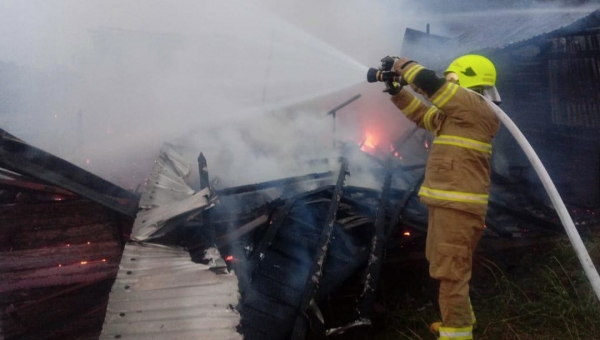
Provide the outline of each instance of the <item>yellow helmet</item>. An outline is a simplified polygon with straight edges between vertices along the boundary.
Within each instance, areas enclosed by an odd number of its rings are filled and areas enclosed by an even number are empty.
[[[471,88],[477,86],[495,86],[496,78],[496,70],[494,64],[488,59],[479,55],[465,55],[456,59],[452,62],[444,73],[444,75],[451,73],[455,73],[458,77],[460,85],[467,88]]]

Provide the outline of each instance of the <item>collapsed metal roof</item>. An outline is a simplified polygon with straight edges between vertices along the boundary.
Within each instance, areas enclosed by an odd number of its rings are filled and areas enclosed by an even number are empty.
[[[226,273],[215,273],[210,266],[192,262],[189,252],[182,249],[152,244],[131,242],[126,245],[117,277],[111,291],[104,324],[100,339],[169,339],[184,340],[188,339],[223,340],[238,340],[244,338],[235,331],[240,321],[240,315],[234,310],[239,300],[238,281],[235,275]]]
[[[130,217],[134,217],[137,211],[136,205],[138,200],[136,195],[102,178],[80,168],[73,164],[29,144],[1,129],[0,130],[0,167],[67,190],[104,206],[120,214]]]

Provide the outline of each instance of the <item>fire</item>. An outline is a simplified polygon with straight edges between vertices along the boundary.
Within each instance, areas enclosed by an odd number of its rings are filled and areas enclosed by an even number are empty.
[[[362,151],[366,151],[369,149],[374,150],[379,142],[378,137],[370,132],[366,132],[365,134],[365,138],[361,148]]]
[[[233,261],[234,259],[235,258],[231,255],[228,256],[224,259],[227,261]]]
[[[403,234],[403,235],[408,237],[409,235],[410,237],[410,232],[409,231],[405,231]]]

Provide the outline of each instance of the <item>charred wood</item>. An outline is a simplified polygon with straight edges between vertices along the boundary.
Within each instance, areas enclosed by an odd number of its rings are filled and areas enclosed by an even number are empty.
[[[301,176],[292,177],[276,180],[259,183],[228,188],[217,190],[217,194],[222,196],[231,195],[241,194],[251,192],[272,188],[292,185],[297,184],[308,181],[324,179],[332,177],[332,172],[326,172],[324,173],[318,173]]]
[[[373,305],[375,301],[377,289],[379,281],[383,256],[383,249],[385,242],[386,210],[388,206],[392,176],[393,172],[389,171],[385,179],[376,215],[375,228],[375,232],[371,241],[370,256],[365,274],[363,291],[358,301],[358,320],[371,319],[373,315]],[[388,169],[392,166],[390,163]]]
[[[291,339],[304,339],[307,328],[307,323],[304,314],[315,294],[321,280],[323,273],[323,267],[326,260],[327,254],[337,212],[340,201],[343,194],[343,188],[346,177],[348,173],[348,163],[346,159],[342,159],[340,171],[338,177],[327,216],[323,225],[320,237],[317,244],[317,251],[314,257],[314,261],[309,272],[309,279],[303,290],[303,294],[299,309],[300,314],[296,319],[292,332]]]

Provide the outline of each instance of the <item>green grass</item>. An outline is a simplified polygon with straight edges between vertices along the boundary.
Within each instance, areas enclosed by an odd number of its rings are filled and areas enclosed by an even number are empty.
[[[473,274],[471,297],[478,321],[474,333],[475,339],[522,340],[568,339],[600,339],[600,303],[597,299],[569,241],[566,236],[557,236],[533,246],[516,249],[481,252],[476,255]],[[345,338],[350,339],[396,340],[403,339],[437,339],[428,329],[429,323],[439,320],[438,311],[423,292],[397,289],[393,282],[384,281],[382,290],[383,302],[387,311],[374,327],[363,330]],[[589,238],[585,243],[595,264],[600,264],[600,241]]]
[[[483,273],[479,272],[476,278],[492,278],[494,284],[490,287],[478,288],[475,282],[473,300],[480,324],[476,334],[478,339],[600,339],[600,305],[587,279],[571,245],[566,237],[560,237],[538,251],[526,256],[516,269],[509,273],[503,270],[491,260],[481,257],[479,259]],[[586,245],[593,258],[598,259],[598,241],[588,241]]]

